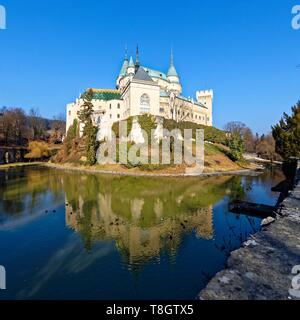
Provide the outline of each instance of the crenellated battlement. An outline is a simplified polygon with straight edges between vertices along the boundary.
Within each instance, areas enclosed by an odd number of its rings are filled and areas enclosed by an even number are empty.
[[[211,89],[207,90],[200,90],[196,92],[196,96],[198,100],[201,96],[202,98],[205,97],[211,97],[213,100],[214,95],[214,91]]]

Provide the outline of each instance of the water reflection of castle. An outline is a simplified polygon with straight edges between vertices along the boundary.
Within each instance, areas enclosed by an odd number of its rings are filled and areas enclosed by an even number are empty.
[[[212,206],[228,195],[234,199],[243,199],[245,186],[252,183],[254,178],[257,183],[263,184],[279,182],[282,177],[263,175],[255,178],[251,177],[247,178],[222,176],[202,179],[196,178],[183,179],[179,178],[165,179],[124,177],[107,176],[50,170],[46,168],[28,168],[13,172],[1,172],[0,181],[0,230],[8,230],[27,223],[55,209],[59,208],[65,197],[68,204],[66,208],[66,223],[80,235],[86,247],[90,249],[95,241],[114,240],[126,263],[131,266],[155,258],[159,258],[164,251],[170,256],[175,256],[186,235],[193,233],[200,238],[211,239],[214,235]]]
[[[201,179],[164,179],[163,186],[161,179],[150,178],[116,177],[89,174],[56,172],[49,173],[46,169],[40,170],[27,169],[26,174],[18,188],[4,188],[0,190],[0,209],[12,213],[4,216],[4,223],[3,227],[7,227],[11,221],[20,223],[26,220],[26,212],[30,213],[30,218],[34,218],[39,213],[44,214],[45,210],[49,211],[54,203],[61,203],[61,197],[64,192],[68,206],[66,206],[66,223],[80,235],[86,247],[90,249],[96,241],[114,240],[125,261],[129,266],[141,263],[153,258],[159,258],[163,252],[172,257],[176,255],[186,235],[193,233],[197,237],[210,240],[214,235],[212,206],[227,194],[227,190],[234,190],[234,179],[227,177],[220,177]],[[39,200],[42,195],[43,203]],[[241,184],[237,181],[237,187]]]
[[[151,223],[142,223],[148,218],[143,216],[143,208],[146,204],[144,199],[132,198],[130,202],[130,221],[120,215],[113,209],[112,202],[112,195],[98,193],[97,206],[94,206],[90,212],[87,221],[86,220],[83,197],[79,197],[77,210],[74,210],[71,204],[68,204],[66,212],[66,224],[84,237],[84,241],[115,240],[118,249],[126,258],[128,265],[138,264],[152,258],[159,257],[163,249],[170,255],[175,255],[180,245],[185,234],[193,232],[200,238],[209,239],[213,238],[213,210],[211,205],[204,208],[200,208],[193,212],[180,212],[171,217],[165,217],[164,212],[164,203],[158,198],[153,200],[153,210],[154,216]],[[176,200],[179,204],[182,199],[179,195]]]

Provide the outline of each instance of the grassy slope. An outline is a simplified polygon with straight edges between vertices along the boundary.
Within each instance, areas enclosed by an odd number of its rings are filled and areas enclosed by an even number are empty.
[[[240,170],[248,167],[249,166],[238,163],[233,162],[228,156],[227,154],[228,150],[225,146],[217,144],[210,144],[206,143],[205,146],[205,172],[226,171],[236,170]]]
[[[205,168],[204,172],[209,172],[231,171],[245,169],[249,169],[249,164],[245,163],[236,163],[231,160],[228,155],[228,149],[224,145],[226,138],[225,132],[216,128],[197,125],[193,123],[186,122],[178,123],[173,120],[168,120],[164,119],[164,127],[170,131],[176,128],[183,132],[184,129],[193,129],[193,132],[196,132],[196,129],[204,129],[205,139],[207,141],[205,144]],[[144,173],[152,173],[181,174],[186,172],[186,165],[172,165],[168,166],[164,165],[157,166],[149,165],[145,165],[131,168],[130,166],[124,167],[126,166],[118,164],[116,165],[96,165],[88,169],[94,170],[102,170],[126,173],[126,172],[135,173],[143,172]],[[151,130],[156,128],[154,116],[144,115],[138,118],[141,126],[150,137],[151,134]],[[83,153],[79,152],[78,148],[77,148],[66,161],[58,161],[58,162],[80,167],[85,165],[82,159]],[[113,125],[113,130],[115,133],[117,138],[119,138],[119,124],[118,122]],[[130,133],[132,126],[132,118],[127,119],[127,134]]]
[[[241,162],[237,163],[232,161],[227,154],[228,148],[220,144],[215,144],[205,143],[205,168],[204,172],[210,173],[213,172],[218,172],[239,170],[246,169],[255,169],[250,164],[245,162],[241,163]],[[141,172],[145,173],[149,173],[153,172],[158,173],[179,174],[185,172],[185,165],[175,166],[171,166],[162,169],[158,167],[151,170],[147,170],[140,168],[126,168],[121,165],[97,165],[93,167],[96,169],[111,171],[139,173],[137,172]]]
[[[256,169],[255,165],[245,162],[241,162],[237,163],[232,161],[227,154],[228,150],[225,146],[218,144],[213,144],[205,143],[205,166],[204,173],[232,171],[246,169]],[[164,168],[155,167],[151,170],[150,168],[146,169],[137,167],[133,168],[127,168],[124,166],[119,164],[111,165],[100,165],[98,164],[91,167],[83,165],[85,164],[79,162],[73,163],[67,162],[69,163],[62,164],[62,166],[69,167],[76,167],[90,170],[91,171],[103,170],[104,171],[111,171],[125,173],[140,174],[138,173],[149,174],[153,173],[158,174],[181,174],[185,173],[186,165],[164,167]]]
[[[204,172],[207,173],[228,171],[232,171],[246,169],[256,169],[248,163],[238,163],[234,162],[229,158],[228,153],[228,148],[223,145],[219,144],[205,143],[205,167]],[[71,161],[64,162],[65,166],[77,167],[81,167],[89,169],[92,171],[101,170],[118,172],[125,173],[141,173],[145,174],[149,173],[164,174],[181,174],[185,173],[186,165],[166,166],[148,166],[129,168],[119,164],[96,165],[91,167],[84,166],[84,162],[77,159],[76,161]]]

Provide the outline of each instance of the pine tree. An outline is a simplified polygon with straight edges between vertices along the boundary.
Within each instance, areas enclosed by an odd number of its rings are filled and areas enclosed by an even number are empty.
[[[86,136],[88,128],[86,128],[86,124],[91,123],[92,123],[92,119],[93,109],[94,107],[92,103],[93,96],[93,92],[91,88],[90,90],[86,91],[82,96],[82,98],[84,102],[79,111],[78,112],[78,117],[80,121],[80,122],[84,124],[84,127],[83,136]]]
[[[242,159],[243,158],[243,154],[245,150],[245,145],[242,136],[238,133],[234,133],[230,135],[230,137],[227,142],[230,149],[230,156],[233,161],[238,161]]]
[[[292,115],[290,116],[285,112],[279,123],[272,127],[272,133],[276,143],[276,152],[281,155],[285,159],[292,157],[300,157],[300,100],[292,109]]]
[[[92,117],[93,113],[93,105],[92,101],[93,97],[93,93],[92,88],[83,94],[82,98],[84,101],[83,106],[82,104],[81,109],[78,113],[78,117],[80,121],[84,124],[83,137],[85,139],[86,149],[87,165],[94,165],[96,162],[96,155],[97,149],[99,145],[97,141],[97,136],[98,128],[93,125]]]

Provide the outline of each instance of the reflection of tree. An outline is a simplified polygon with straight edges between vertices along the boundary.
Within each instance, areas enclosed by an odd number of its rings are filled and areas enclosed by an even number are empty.
[[[229,199],[232,200],[241,200],[245,199],[246,195],[245,189],[242,183],[242,177],[235,177],[230,181],[228,185],[229,195]],[[249,187],[248,183],[247,186]]]
[[[47,194],[51,190],[52,203],[57,203],[61,201],[62,197],[62,180],[57,177],[59,176],[52,175],[50,178],[48,169],[36,168],[19,168],[15,170],[6,170],[0,172],[0,211],[2,223],[8,220],[20,220],[27,216],[41,214],[41,207],[44,205],[44,201],[41,201]]]
[[[5,199],[2,200],[3,206],[3,211],[7,212],[11,212],[9,213],[11,214],[9,215],[18,217],[20,213],[24,210],[24,203],[20,201],[13,201]]]

